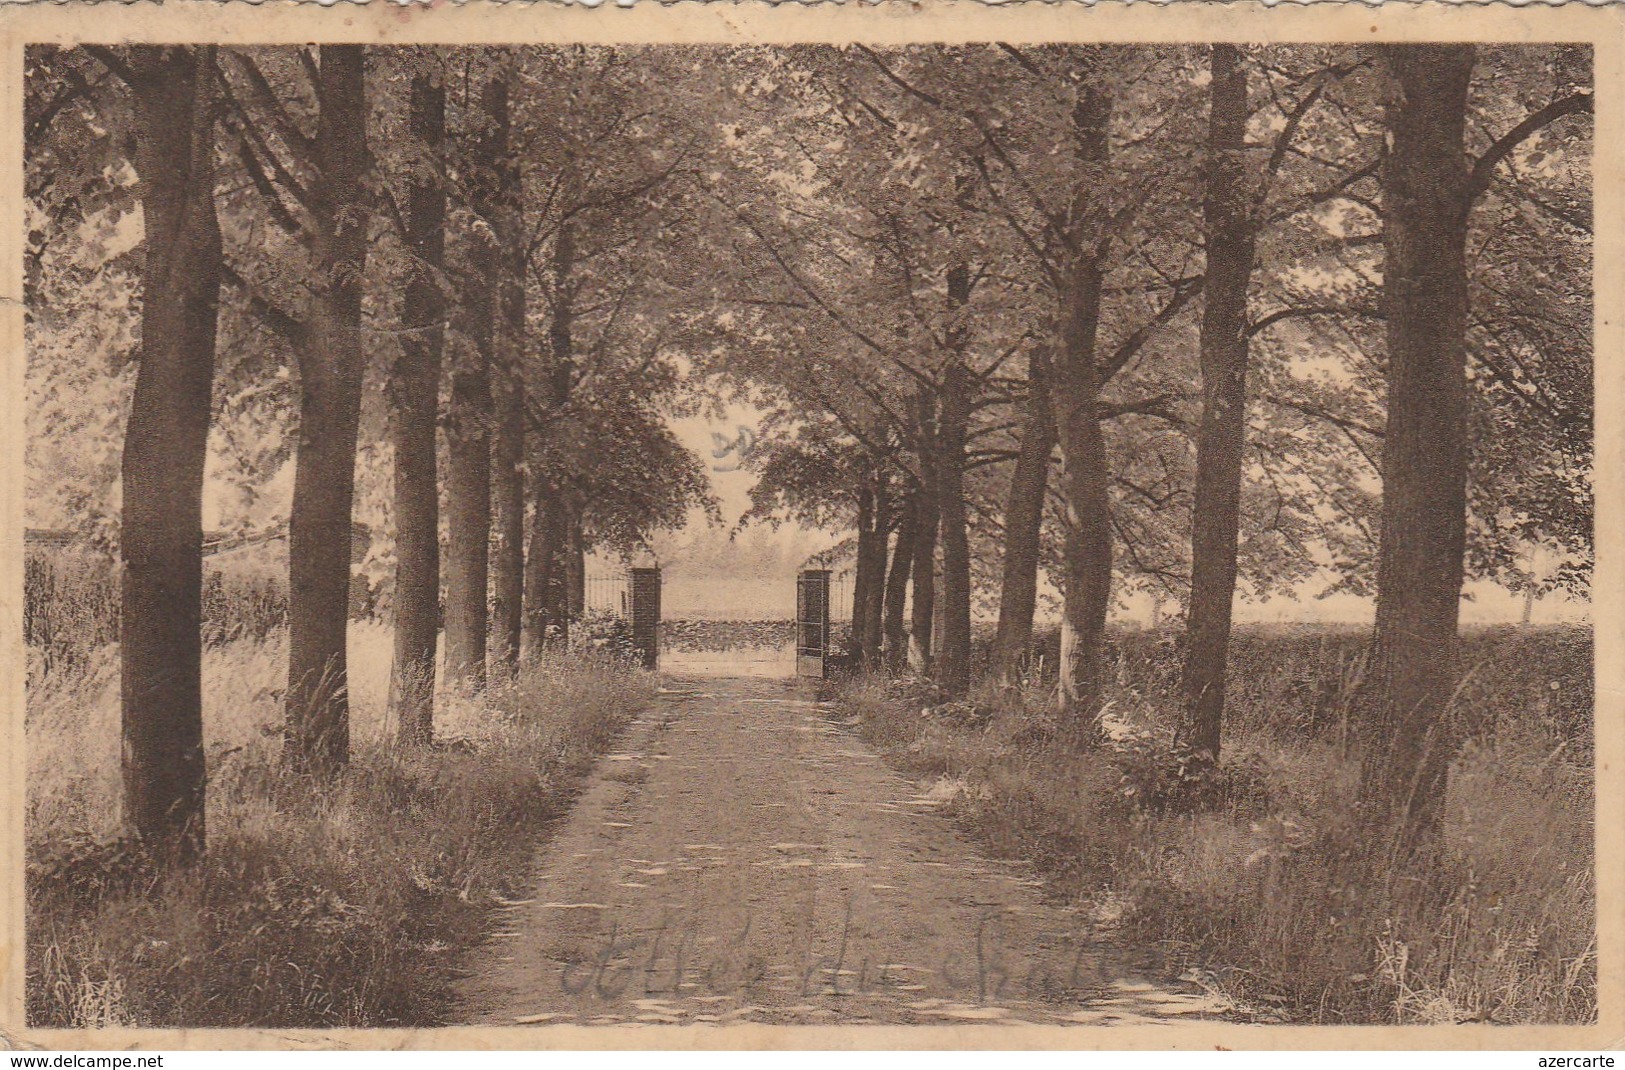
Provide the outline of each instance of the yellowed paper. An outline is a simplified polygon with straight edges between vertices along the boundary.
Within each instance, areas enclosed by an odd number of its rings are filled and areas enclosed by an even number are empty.
[[[1625,692],[1625,581],[1619,531],[1625,474],[1625,224],[1625,8],[1592,7],[1310,4],[1269,8],[1254,4],[1115,5],[926,3],[917,5],[679,4],[590,9],[475,2],[457,6],[250,5],[186,1],[163,5],[8,5],[0,11],[0,113],[5,215],[0,227],[6,356],[0,435],[0,526],[5,539],[0,578],[0,674],[5,682],[4,755],[10,788],[0,869],[6,911],[0,931],[0,1022],[10,1043],[60,1049],[317,1048],[399,1049],[626,1048],[1342,1049],[1614,1049],[1625,1037]],[[28,789],[25,732],[27,661],[22,629],[28,392],[25,344],[24,49],[31,45],[360,43],[381,48],[410,45],[731,45],[862,44],[877,48],[997,41],[1023,47],[1057,43],[1192,44],[1209,43],[1569,42],[1591,46],[1594,66],[1595,527],[1597,547],[1589,616],[1595,631],[1596,887],[1599,1020],[1589,1025],[1305,1026],[1227,1020],[1222,1010],[1166,1013],[1168,1002],[1197,998],[1186,989],[1145,1001],[1150,1014],[1124,1012],[1112,1025],[1083,1015],[1067,1026],[1054,1016],[1012,1028],[981,1020],[996,999],[937,1000],[917,1007],[917,1025],[852,1022],[839,1000],[814,1024],[763,1024],[744,1014],[713,1023],[674,1013],[664,996],[643,1000],[649,1028],[590,1024],[590,993],[568,1007],[543,1000],[531,1016],[503,1001],[516,985],[553,983],[553,974],[502,961],[508,949],[500,938],[469,955],[466,965],[478,974],[461,987],[472,1020],[503,1020],[505,1024],[405,1030],[40,1029],[25,1023],[24,811]],[[627,780],[615,760],[659,778],[662,723],[634,725],[604,758],[549,849],[554,860],[597,849],[583,829],[616,824]],[[808,735],[804,753],[832,766],[854,762],[877,799],[896,789],[881,763],[841,737]],[[533,929],[570,914],[591,887],[555,889],[542,882],[512,914],[533,928],[527,951],[548,944]],[[826,956],[842,944],[840,903],[769,902],[757,915],[742,911],[727,924],[805,910]],[[786,841],[758,865],[770,898],[787,868],[842,865],[834,855]],[[741,733],[756,725],[751,703],[788,701],[751,683],[726,693]],[[703,857],[703,846],[672,841],[669,854],[637,859],[649,881],[668,878],[671,857]],[[771,723],[784,732],[807,731],[801,711]],[[750,775],[748,747],[731,775],[746,784]],[[603,980],[588,969],[571,975],[581,986]],[[1038,914],[1051,909],[1032,896],[1016,900]],[[886,798],[906,810],[910,798]]]

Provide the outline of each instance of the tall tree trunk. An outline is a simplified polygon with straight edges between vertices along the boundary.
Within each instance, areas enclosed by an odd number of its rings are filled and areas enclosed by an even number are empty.
[[[492,663],[510,673],[517,667],[523,622],[524,459],[526,406],[525,357],[524,239],[521,233],[519,167],[510,146],[510,83],[515,80],[511,56],[488,86],[484,107],[489,128],[492,173],[498,180],[489,192],[487,211],[498,245],[499,288],[493,371],[496,416],[491,443],[491,474],[492,541],[490,563],[494,621]]]
[[[1448,711],[1456,678],[1459,614],[1465,547],[1468,394],[1465,355],[1467,292],[1465,257],[1470,172],[1464,137],[1467,96],[1476,54],[1471,45],[1385,45],[1380,51],[1399,95],[1386,112],[1389,146],[1381,174],[1385,255],[1384,290],[1388,355],[1388,411],[1383,450],[1383,496],[1372,682],[1375,702],[1367,735],[1361,797],[1369,819],[1400,819],[1405,845],[1415,844],[1435,827],[1455,742]]]
[[[871,477],[866,473],[861,479],[857,496],[855,564],[851,594],[851,607],[849,653],[858,664],[862,664],[867,654],[868,642],[866,632],[869,593],[876,581],[873,571],[875,530],[874,490]]]
[[[1006,687],[1015,684],[1020,677],[1030,644],[1036,605],[1041,529],[1052,454],[1055,446],[1056,435],[1050,390],[1050,354],[1041,348],[1030,357],[1027,391],[1019,420],[1019,445],[1006,505],[1003,570],[999,615],[993,654],[997,678]]]
[[[873,668],[879,665],[882,646],[882,629],[889,539],[892,516],[889,486],[884,476],[877,474],[874,491],[873,537],[871,541],[872,562],[870,566],[871,579],[863,607],[863,640],[861,651],[864,667]]]
[[[966,447],[972,404],[972,376],[966,358],[968,331],[958,321],[946,331],[946,347],[949,353],[939,390],[937,496],[943,555],[942,562],[941,646],[938,652],[935,679],[947,694],[958,697],[969,691],[971,644],[971,568],[964,477]],[[945,279],[947,307],[956,318],[963,314],[975,285],[969,264],[958,259],[949,266]],[[971,215],[974,180],[963,166],[956,176],[955,224]]]
[[[917,396],[918,459],[921,479],[916,495],[916,520],[915,541],[912,556],[911,603],[908,659],[915,672],[928,675],[932,668],[932,641],[936,607],[935,564],[939,514],[937,487],[935,397],[923,388]]]
[[[446,672],[449,678],[465,682],[477,690],[485,687],[488,632],[488,596],[492,519],[491,429],[494,419],[491,379],[503,269],[502,254],[490,228],[479,228],[469,239],[470,278],[461,299],[461,319],[470,344],[459,348],[452,365],[450,408],[446,425],[449,543],[446,566]],[[477,207],[494,203],[500,159],[495,142],[493,113],[502,79],[494,75],[482,95],[478,136],[473,138],[467,168]]]
[[[361,304],[366,252],[363,175],[367,162],[364,50],[359,44],[320,46],[317,91],[319,114],[314,154],[319,175],[313,191],[313,298],[300,357],[301,397],[299,440],[289,525],[289,676],[286,694],[287,757],[295,769],[331,776],[347,762],[349,746],[346,643],[352,558],[354,477],[362,379]]]
[[[573,513],[570,490],[560,484],[566,473],[544,471],[539,463],[531,475],[535,505],[529,572],[533,580],[526,594],[530,608],[528,613],[540,635],[549,632],[559,641],[567,640],[570,618],[570,541]],[[549,294],[548,375],[543,382],[550,411],[561,412],[568,403],[576,382],[573,350],[575,246],[574,225],[567,221],[559,226],[552,253],[552,286]]]
[[[965,450],[970,410],[970,371],[957,356],[946,367],[940,397],[938,492],[942,548],[942,648],[938,651],[935,676],[944,691],[953,696],[963,695],[969,688],[971,633],[971,587],[968,521],[964,487]],[[950,290],[956,289],[954,276],[965,269],[956,267],[950,278]]]
[[[1239,501],[1246,432],[1246,380],[1248,360],[1248,289],[1254,263],[1256,228],[1244,157],[1246,128],[1249,115],[1246,71],[1236,45],[1218,44],[1211,46],[1210,114],[1206,195],[1204,201],[1206,259],[1203,314],[1199,342],[1204,402],[1197,442],[1197,465],[1192,525],[1192,579],[1182,680],[1185,707],[1177,744],[1216,763],[1220,753],[1228,649],[1237,567]]]
[[[491,663],[511,674],[517,665],[523,623],[524,553],[524,482],[523,457],[525,388],[519,373],[507,367],[519,354],[508,351],[499,362],[493,393],[497,414],[491,442],[492,454],[491,496],[492,520],[490,563],[491,601],[493,620]]]
[[[566,535],[567,603],[569,620],[578,620],[585,611],[586,545],[582,513],[579,507],[573,507],[569,513]]]
[[[907,661],[907,630],[905,624],[905,606],[916,538],[916,508],[912,492],[904,502],[885,586],[882,622],[883,648],[885,662],[890,669],[897,669]]]
[[[495,395],[498,415],[492,438],[492,541],[490,562],[492,593],[493,633],[492,664],[511,674],[516,669],[523,623],[524,551],[524,495],[523,490],[524,386],[517,376],[505,371],[500,374]]]
[[[550,606],[549,614],[560,642],[567,641],[572,621],[580,616],[578,591],[582,590],[583,578],[580,573],[581,559],[581,531],[580,508],[571,492],[564,492],[559,499],[558,527],[555,536],[552,582],[549,591]]]
[[[1103,694],[1102,647],[1112,582],[1112,538],[1110,522],[1109,473],[1100,418],[1101,373],[1096,352],[1102,281],[1094,251],[1075,233],[1060,294],[1060,361],[1052,391],[1061,461],[1060,489],[1064,508],[1063,567],[1064,597],[1059,670],[1059,707],[1062,731],[1081,743],[1092,744],[1102,739],[1100,717]],[[1087,219],[1088,179],[1107,167],[1111,98],[1090,84],[1083,86],[1074,113],[1074,132],[1083,178],[1077,186],[1075,216]]]
[[[1063,460],[1060,481],[1064,503],[1064,592],[1059,671],[1060,680],[1059,703],[1063,729],[1082,743],[1098,742],[1101,736],[1100,716],[1103,697],[1102,649],[1112,581],[1112,541],[1110,528],[1107,461],[1098,414],[1098,387],[1093,366],[1069,368],[1058,383],[1055,400]],[[1098,274],[1094,292],[1098,295]]]
[[[140,181],[145,236],[140,360],[122,457],[123,498],[120,549],[123,562],[120,630],[123,821],[127,831],[160,852],[184,860],[204,850],[205,768],[201,704],[202,494],[210,417],[222,251],[215,205],[215,101],[212,49],[138,45],[129,51],[136,130],[135,165]]]
[[[444,332],[445,303],[438,279],[444,265],[445,186],[438,175],[414,178],[407,195],[405,241],[418,263],[406,287],[403,305],[401,351],[389,389],[394,412],[396,557],[394,656],[390,694],[402,743],[425,744],[433,737],[433,711],[439,619],[439,509],[436,461],[436,432]],[[431,159],[440,160],[445,142],[445,89],[439,73],[419,73],[412,81],[409,118],[410,135]]]
[[[525,560],[524,623],[523,639],[527,658],[541,653],[547,643],[550,629],[559,627],[557,588],[560,584],[560,567],[565,520],[561,496],[537,477],[532,477],[533,510],[531,520],[529,549]]]

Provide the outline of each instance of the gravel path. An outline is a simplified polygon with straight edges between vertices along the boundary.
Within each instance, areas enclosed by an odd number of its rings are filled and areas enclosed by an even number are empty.
[[[1199,991],[1152,980],[1147,967],[1111,943],[1083,910],[1045,902],[1035,881],[1014,865],[987,860],[958,832],[933,796],[891,771],[807,685],[782,679],[679,679],[625,735],[621,750],[602,759],[589,786],[542,854],[534,898],[508,907],[505,927],[468,961],[461,1020],[484,1024],[768,1023],[785,1024],[1020,1022],[1099,1024],[1223,1017],[1224,1009]]]

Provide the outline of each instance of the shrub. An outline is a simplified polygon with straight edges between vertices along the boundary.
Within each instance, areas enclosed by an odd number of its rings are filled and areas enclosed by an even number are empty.
[[[24,559],[24,636],[31,655],[31,668],[39,673],[70,672],[81,669],[92,651],[118,640],[120,586],[111,560],[96,553],[71,551],[45,552],[29,551]]]
[[[31,655],[31,673],[79,672],[96,650],[118,642],[121,598],[118,564],[111,556],[91,550],[50,548],[32,549],[25,555],[24,636]],[[202,593],[203,641],[206,646],[218,646],[244,639],[264,640],[285,626],[287,603],[286,586],[279,573],[213,564],[206,558]],[[352,585],[350,615],[356,622],[376,616],[376,596],[365,577],[357,574]]]
[[[620,615],[601,610],[588,609],[573,622],[569,634],[569,645],[571,650],[596,652],[609,656],[630,661],[637,656],[630,621]]]
[[[793,645],[796,639],[796,622],[788,619],[721,620],[682,618],[662,621],[661,640],[663,648],[671,651],[708,653],[725,651],[777,649]]]

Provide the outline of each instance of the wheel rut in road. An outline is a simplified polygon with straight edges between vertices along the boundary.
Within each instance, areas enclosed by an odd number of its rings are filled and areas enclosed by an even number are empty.
[[[985,858],[941,811],[944,799],[893,772],[809,685],[788,679],[676,679],[599,764],[578,802],[541,854],[533,897],[504,907],[503,926],[467,960],[458,1019],[472,1024],[936,1024],[957,1022],[1109,1024],[1223,1018],[1227,1008],[1197,988],[1157,978],[1149,959],[1117,945],[1087,908],[1046,901],[1039,882],[1019,865]]]

